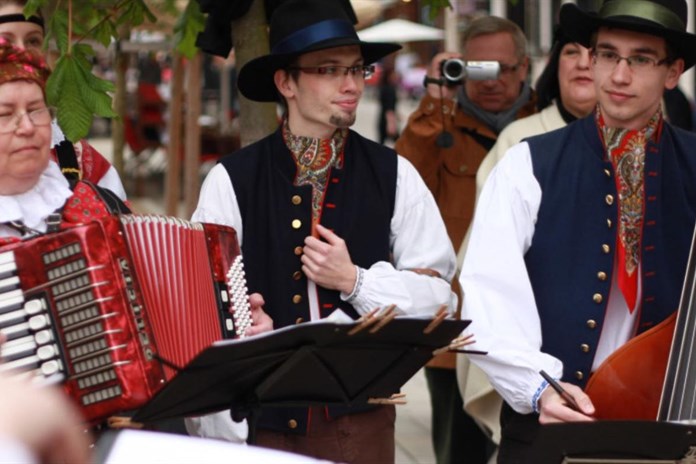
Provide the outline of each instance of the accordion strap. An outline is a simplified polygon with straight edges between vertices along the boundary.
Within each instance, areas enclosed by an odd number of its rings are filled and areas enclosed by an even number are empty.
[[[74,180],[70,181],[70,187],[73,191],[78,183],[83,183],[93,190],[106,207],[109,213],[114,214],[130,214],[131,210],[116,194],[109,190],[101,187],[89,181],[83,179],[81,180]]]
[[[23,222],[19,221],[11,221],[3,223],[8,227],[15,230],[21,234],[22,236],[27,235],[39,235],[42,233],[35,229],[26,226]]]

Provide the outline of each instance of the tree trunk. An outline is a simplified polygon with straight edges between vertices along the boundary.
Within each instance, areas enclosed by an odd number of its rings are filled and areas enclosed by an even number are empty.
[[[236,59],[236,65],[238,70],[252,59],[269,53],[268,28],[263,0],[254,0],[246,15],[238,20],[232,22],[232,33]],[[245,146],[258,140],[273,132],[278,125],[275,103],[262,103],[250,101],[239,93],[240,111],[240,129],[241,145]]]
[[[113,99],[113,103],[114,111],[118,114],[119,118],[112,119],[111,123],[112,145],[113,149],[111,163],[122,178],[124,174],[125,129],[124,126],[124,118],[129,117],[127,110],[127,100],[126,73],[128,69],[128,54],[123,52],[117,44],[114,61],[115,76],[115,91]],[[120,38],[124,40],[128,38],[130,34],[130,28],[125,27],[120,30]]]

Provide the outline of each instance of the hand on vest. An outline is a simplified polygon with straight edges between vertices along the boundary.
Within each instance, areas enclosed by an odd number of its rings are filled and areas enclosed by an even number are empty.
[[[273,329],[273,320],[263,309],[263,305],[265,304],[265,300],[260,293],[253,293],[249,295],[249,301],[251,309],[252,325],[246,330],[245,335],[250,336],[265,332],[272,331]]]
[[[341,291],[348,294],[352,292],[357,276],[357,272],[351,259],[344,240],[325,227],[317,224],[317,232],[324,241],[311,236],[305,238],[304,252],[301,258],[303,264],[302,270],[308,278],[324,288]]]
[[[563,382],[558,383],[573,397],[582,412],[578,412],[571,408],[563,398],[550,386],[545,389],[539,400],[539,409],[540,413],[539,422],[543,424],[562,422],[592,421],[595,419],[590,416],[596,411],[589,397],[578,387],[572,384]]]

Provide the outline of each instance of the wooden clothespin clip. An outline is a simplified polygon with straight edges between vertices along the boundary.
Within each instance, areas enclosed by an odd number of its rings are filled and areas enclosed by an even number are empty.
[[[430,323],[423,331],[424,334],[428,334],[430,333],[441,324],[443,320],[447,318],[448,314],[447,310],[448,306],[443,304],[439,309],[434,318]]]
[[[357,325],[348,331],[348,335],[354,335],[356,334],[377,322],[379,319],[375,316],[377,312],[381,309],[378,307],[372,310],[359,318],[357,321]]]
[[[408,403],[405,399],[406,396],[405,393],[392,394],[390,398],[368,398],[368,404],[393,405],[403,405]]]
[[[112,416],[107,419],[107,423],[109,428],[118,429],[141,429],[145,426],[143,423],[133,422],[130,417],[124,416]]]
[[[398,314],[394,311],[397,305],[391,303],[385,310],[380,313],[378,317],[379,321],[375,326],[370,329],[371,334],[375,333],[395,318]]]
[[[457,351],[464,347],[475,343],[475,340],[473,340],[473,334],[468,334],[468,335],[454,339],[449,345],[435,350],[433,352],[433,356],[449,351]]]

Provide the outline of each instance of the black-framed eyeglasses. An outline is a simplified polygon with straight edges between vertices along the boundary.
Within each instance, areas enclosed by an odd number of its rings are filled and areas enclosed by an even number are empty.
[[[316,74],[333,78],[347,76],[349,73],[352,77],[366,79],[372,76],[375,71],[375,65],[357,65],[349,66],[327,65],[325,66],[301,67],[300,66],[290,67],[287,70],[295,70],[310,74]]]
[[[29,121],[35,126],[46,126],[51,124],[55,114],[55,109],[52,107],[42,107],[31,111],[2,114],[0,114],[0,133],[4,134],[14,132],[19,127],[24,116],[28,117]]]
[[[627,63],[629,68],[633,70],[645,70],[654,68],[671,62],[670,58],[657,59],[649,56],[637,54],[626,57],[622,56],[615,52],[610,50],[593,50],[592,53],[593,62],[595,66],[606,69],[614,69],[624,59]]]

